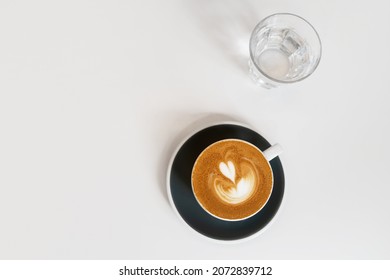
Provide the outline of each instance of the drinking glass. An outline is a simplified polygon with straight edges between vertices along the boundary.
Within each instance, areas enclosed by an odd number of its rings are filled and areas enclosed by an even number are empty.
[[[278,13],[267,17],[257,24],[252,33],[250,40],[250,54],[249,67],[250,75],[256,83],[266,88],[271,88],[276,87],[282,84],[288,84],[303,80],[313,73],[317,67],[321,58],[321,42],[318,34],[312,25],[307,21],[301,17],[293,14],[285,13]]]

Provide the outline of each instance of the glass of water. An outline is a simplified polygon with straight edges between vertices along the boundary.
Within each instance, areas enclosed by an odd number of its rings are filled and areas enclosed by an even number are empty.
[[[278,13],[267,17],[257,24],[251,35],[250,42],[250,60],[249,62],[250,74],[254,81],[266,88],[272,88],[284,84],[293,83],[304,79],[314,72],[318,65],[321,57],[321,42],[318,34],[311,24],[301,17],[293,14],[283,13]]]

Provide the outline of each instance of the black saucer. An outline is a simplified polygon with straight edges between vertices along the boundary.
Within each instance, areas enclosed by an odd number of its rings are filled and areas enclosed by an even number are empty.
[[[174,157],[168,175],[168,192],[172,203],[183,220],[193,229],[203,235],[210,238],[222,241],[233,241],[253,237],[261,232],[271,221],[275,216],[281,204],[284,193],[284,173],[280,159],[277,157],[270,161],[274,176],[274,186],[272,194],[266,206],[257,214],[243,221],[223,221],[212,216],[203,210],[196,200],[193,194],[191,184],[191,175],[193,165],[198,156],[206,147],[215,142],[224,139],[239,139],[247,141],[258,147],[260,150],[264,150],[271,146],[269,142],[256,132],[246,127],[235,124],[218,124],[204,129],[196,133],[184,142]]]

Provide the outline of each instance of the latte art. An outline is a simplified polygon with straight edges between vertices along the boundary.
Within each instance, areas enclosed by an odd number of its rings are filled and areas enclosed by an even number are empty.
[[[205,149],[198,157],[194,165],[192,173],[192,186],[196,199],[205,210],[218,218],[230,220],[239,220],[251,216],[260,210],[266,203],[272,191],[272,186],[273,182],[272,171],[268,162],[258,148],[247,142],[241,140],[231,139],[216,142]]]
[[[250,164],[242,163],[240,167],[241,172],[241,176],[236,179],[236,170],[235,165],[232,161],[228,161],[228,163],[222,162],[219,165],[219,169],[223,176],[214,176],[213,182],[213,186],[215,191],[219,198],[227,203],[235,204],[243,202],[253,195],[255,190],[256,182],[256,176],[254,168]]]

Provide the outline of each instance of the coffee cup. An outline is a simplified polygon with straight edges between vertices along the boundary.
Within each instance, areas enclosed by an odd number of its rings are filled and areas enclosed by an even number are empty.
[[[204,149],[197,158],[192,168],[191,179],[192,190],[195,197],[200,206],[209,214],[219,219],[227,221],[239,221],[247,219],[253,216],[263,209],[267,203],[272,193],[274,180],[272,168],[269,162],[281,153],[282,149],[280,145],[276,144],[263,151],[251,143],[240,139],[224,139],[215,142]]]

